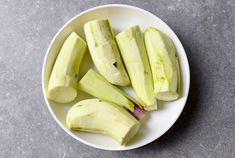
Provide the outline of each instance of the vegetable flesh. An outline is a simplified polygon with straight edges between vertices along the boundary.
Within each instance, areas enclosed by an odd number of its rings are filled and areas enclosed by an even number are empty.
[[[136,94],[144,108],[144,109],[149,111],[157,109],[157,103],[154,97],[153,86],[152,76],[146,51],[144,44],[143,37],[140,30],[139,26],[134,26],[123,31],[116,36],[116,38],[120,51],[122,57],[128,72],[131,82],[133,88],[136,93]]]
[[[171,39],[156,29],[152,27],[148,27],[150,28],[147,28],[144,34],[145,43],[149,59],[153,77],[154,85],[154,92],[157,99],[165,101],[169,101],[177,99],[179,97],[179,93],[176,91],[179,89],[178,87],[180,83],[180,75],[179,70],[178,59],[176,56],[176,51],[173,43]]]
[[[97,69],[110,83],[122,86],[126,86],[130,84],[129,78],[124,66],[115,40],[112,33],[111,27],[108,20],[94,20],[89,22],[84,25],[85,37],[86,35],[87,42],[92,59]]]
[[[93,70],[91,68],[83,77],[79,82],[78,84],[78,88],[83,91],[102,100],[108,101],[116,104],[120,106],[124,106],[125,107],[130,111],[132,112],[134,116],[138,118],[142,118],[144,114],[144,110],[141,109],[137,106],[141,106],[136,101],[121,90],[108,82],[107,80]]]
[[[49,80],[48,91],[48,98],[56,102],[61,103],[65,103],[73,101],[77,95],[77,85],[78,75],[80,64],[82,60],[86,49],[86,45],[85,41],[81,38],[74,32],[73,31],[65,41],[60,51],[56,60]]]
[[[73,130],[85,131],[105,134],[110,136],[113,138],[122,145],[126,145],[131,138],[138,132],[140,125],[140,123],[129,113],[124,108],[109,102],[98,100],[100,99],[88,99],[79,102],[72,107],[69,111],[66,118],[66,122],[69,128]]]

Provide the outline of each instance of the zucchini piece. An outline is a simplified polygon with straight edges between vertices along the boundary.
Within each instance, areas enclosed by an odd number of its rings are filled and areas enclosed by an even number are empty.
[[[129,96],[121,90],[107,81],[107,80],[93,70],[91,68],[83,77],[79,82],[78,85],[78,87],[80,90],[85,92],[102,100],[108,101],[114,103],[118,105],[123,106],[133,113],[134,116],[139,119],[143,117],[145,113],[145,111],[141,109],[141,106],[133,98]]]
[[[85,41],[74,32],[73,31],[65,41],[60,51],[56,60],[49,80],[48,91],[48,98],[56,102],[61,103],[67,103],[73,101],[77,95],[77,84],[80,65],[84,55],[87,46]]]
[[[154,92],[157,99],[165,101],[171,101],[176,99],[179,97],[178,88],[178,87],[180,83],[180,74],[179,69],[178,60],[176,56],[176,51],[173,43],[171,39],[156,29],[152,27],[148,27],[145,31],[144,35],[145,43],[149,59],[153,77],[154,85]]]
[[[108,20],[106,19],[104,20],[94,20],[89,22],[84,25],[84,29],[87,42],[90,53],[93,61],[97,69],[102,76],[107,79],[110,83],[122,86],[126,86],[130,84],[129,78],[124,66],[115,40],[111,30],[111,27]]]
[[[120,51],[122,57],[128,72],[131,82],[133,88],[136,93],[136,94],[139,99],[145,110],[150,111],[157,109],[157,104],[156,100],[154,96],[153,85],[152,76],[148,59],[146,51],[144,44],[143,37],[140,30],[139,26],[134,26],[132,27],[127,29],[123,31],[116,36],[116,38]]]
[[[69,111],[66,118],[66,122],[69,128],[73,130],[83,131],[96,133],[100,133],[111,136],[113,138],[122,145],[126,145],[131,138],[137,133],[140,127],[140,123],[124,108],[109,102],[104,101],[97,99],[88,99],[79,102],[72,107]]]

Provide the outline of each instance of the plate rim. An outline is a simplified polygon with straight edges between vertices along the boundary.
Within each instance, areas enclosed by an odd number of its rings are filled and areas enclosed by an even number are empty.
[[[100,149],[104,150],[113,151],[122,151],[134,149],[144,146],[156,140],[166,133],[175,123],[178,119],[182,112],[185,106],[187,101],[190,88],[190,69],[187,55],[183,46],[180,40],[176,34],[162,19],[150,12],[144,9],[135,6],[124,4],[104,4],[106,5],[101,5],[94,7],[92,7],[81,12],[73,17],[64,24],[63,25],[57,32],[52,39],[48,47],[45,55],[43,61],[42,71],[41,75],[43,95],[45,101],[48,109],[53,117],[59,125],[67,134],[71,136],[75,139],[89,146]],[[99,9],[109,8],[110,7],[120,7],[133,9],[144,13],[154,18],[156,18],[164,24],[173,34],[173,36],[176,36],[176,40],[178,41],[181,46],[185,56],[187,60],[186,63],[188,68],[186,73],[188,74],[189,78],[189,80],[185,94],[185,100],[183,101],[184,107],[183,105],[181,110],[179,114],[173,122],[173,124],[168,128],[167,128],[165,132],[155,137],[151,140],[142,144],[141,143],[138,145],[131,147],[126,146],[122,148],[117,148],[117,149],[110,147],[105,147],[91,143],[80,138],[73,134],[71,131],[64,127],[64,125],[60,122],[55,114],[52,109],[49,103],[46,95],[46,91],[44,87],[45,80],[44,79],[45,67],[49,52],[54,42],[63,29],[73,21],[80,16],[89,12],[92,11]]]

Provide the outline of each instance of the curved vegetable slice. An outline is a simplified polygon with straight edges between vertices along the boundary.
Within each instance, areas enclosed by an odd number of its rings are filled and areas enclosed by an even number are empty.
[[[123,106],[133,113],[133,114],[136,118],[140,119],[144,116],[145,112],[141,107],[133,98],[129,96],[121,90],[110,83],[104,78],[93,70],[91,68],[83,77],[79,82],[78,85],[78,87],[80,90],[85,92],[102,100],[108,101],[114,103],[118,105]]]
[[[61,103],[65,103],[73,101],[77,95],[77,85],[78,75],[80,64],[82,60],[87,46],[85,41],[81,38],[74,32],[73,31],[65,41],[60,51],[56,60],[49,80],[48,91],[48,98],[56,102]]]
[[[95,65],[98,70],[110,83],[122,86],[126,86],[130,84],[129,78],[124,66],[121,58],[119,52],[117,45],[112,33],[110,25],[108,20],[94,20],[89,22],[84,25],[84,29],[87,42],[92,59]]]
[[[154,92],[157,99],[165,101],[171,101],[176,99],[179,97],[179,93],[177,92],[180,82],[180,74],[179,69],[178,60],[176,56],[176,51],[173,43],[171,39],[156,29],[152,27],[148,27],[145,31],[144,35],[145,43],[150,63],[153,77],[154,85]]]
[[[156,100],[154,96],[153,85],[152,76],[148,59],[146,51],[144,44],[143,37],[140,30],[139,26],[134,26],[123,31],[116,36],[116,38],[121,54],[129,75],[133,89],[135,90],[136,94],[144,108],[144,109],[149,111],[157,109],[157,104]]]
[[[72,107],[69,111],[67,115],[66,121],[69,128],[73,130],[92,132],[105,134],[110,136],[113,138],[122,145],[126,145],[131,138],[138,132],[140,125],[140,123],[125,109],[124,108],[109,102],[104,101],[96,99],[88,99],[79,102]]]

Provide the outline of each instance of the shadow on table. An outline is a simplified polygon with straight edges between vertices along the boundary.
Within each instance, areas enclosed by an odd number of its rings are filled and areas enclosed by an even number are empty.
[[[185,49],[189,61],[190,69],[190,74],[191,78],[190,83],[190,89],[188,98],[186,104],[182,113],[174,125],[162,136],[158,139],[151,143],[143,147],[133,151],[137,152],[141,152],[143,150],[148,151],[157,150],[165,147],[172,146],[183,139],[184,135],[187,131],[190,128],[194,125],[194,121],[197,117],[197,112],[199,111],[200,105],[199,106],[200,90],[199,91],[201,79],[199,68],[197,64],[198,64],[198,62],[193,55],[192,50],[197,51],[198,50],[191,47],[194,47],[189,45],[191,44],[187,44],[187,40],[183,41],[181,37],[181,41]]]

